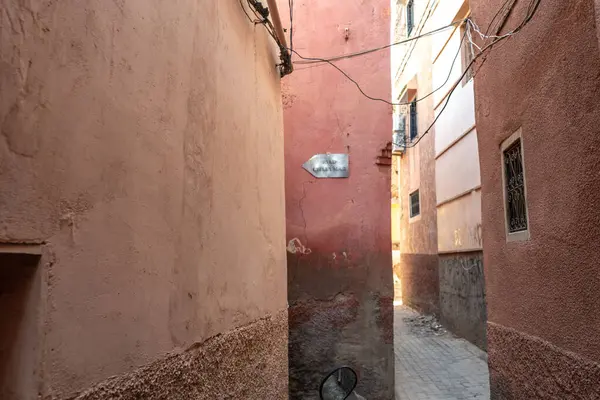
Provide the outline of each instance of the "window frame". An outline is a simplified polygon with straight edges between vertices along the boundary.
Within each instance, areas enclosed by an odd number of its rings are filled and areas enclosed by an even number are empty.
[[[412,220],[416,219],[416,218],[420,217],[421,213],[420,200],[420,191],[421,190],[417,189],[409,193],[409,199],[408,203],[409,209],[409,219]],[[417,203],[416,203],[418,208],[417,213],[413,215],[413,198],[416,194]]]
[[[459,34],[460,32],[460,39],[464,38],[460,44],[461,60],[461,73],[465,73],[464,72],[467,66],[471,63],[475,56],[473,45],[470,41],[468,37],[467,29],[469,29],[466,21],[460,25]],[[462,86],[464,86],[473,79],[473,66],[471,65],[468,69],[468,71],[462,79]]]
[[[418,116],[417,107],[416,94],[415,97],[410,103],[409,108],[409,133],[408,131],[409,142],[411,142],[419,137],[418,131]]]
[[[520,128],[502,142],[500,149],[502,183],[503,201],[503,207],[506,242],[525,241],[530,239],[531,220],[531,216],[529,212],[528,205],[527,181],[526,172],[525,161],[524,142],[521,128]],[[511,147],[516,141],[520,141],[521,159],[523,174],[524,201],[525,203],[525,212],[527,220],[527,228],[528,229],[516,232],[510,232],[509,227],[509,220],[508,213],[506,176],[505,155],[505,151]]]
[[[406,4],[406,36],[409,37],[413,30],[415,26],[414,15],[414,0],[408,0]]]

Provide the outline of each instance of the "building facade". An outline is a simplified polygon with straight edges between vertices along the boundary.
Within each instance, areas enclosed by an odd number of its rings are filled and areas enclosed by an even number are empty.
[[[391,124],[391,106],[362,97],[353,83],[328,63],[303,63],[299,55],[294,55],[295,72],[283,81],[286,171],[286,201],[288,253],[288,274],[290,378],[290,399],[317,399],[320,379],[335,366],[346,365],[356,368],[360,377],[357,391],[371,399],[389,399],[394,397],[393,311],[392,306],[393,296],[390,225],[390,163],[389,152]],[[294,9],[294,49],[304,57],[333,57],[379,46],[389,38],[389,1],[353,2],[341,6],[339,1],[327,0]],[[389,99],[389,49],[359,57],[334,61],[337,66],[358,80],[359,85],[372,96]],[[347,154],[349,161],[348,178],[317,178],[303,168],[303,164],[316,154]]]
[[[599,213],[595,205],[600,203],[599,146],[598,128],[600,121],[599,95],[600,91],[599,10],[597,0],[542,1],[536,9],[519,2],[503,9],[503,1],[471,0],[473,19],[487,35],[504,36],[525,21],[530,9],[537,11],[520,31],[492,48],[477,64],[478,71],[475,78],[475,98],[479,151],[481,163],[484,259],[489,312],[488,335],[490,374],[493,399],[600,399],[600,345],[599,258],[597,241],[600,236]]]
[[[207,399],[224,398],[287,399],[288,385],[283,130],[278,49],[263,27],[250,22],[237,1],[53,2],[4,1],[0,18],[0,398],[7,400],[60,399]]]
[[[474,51],[466,18],[470,13],[468,1],[450,0],[421,2],[396,0],[392,22],[395,32],[393,41],[407,41],[392,49],[392,69],[393,99],[397,104],[394,115],[394,138],[396,163],[399,167],[399,181],[398,200],[401,205],[398,222],[401,240],[399,244],[400,262],[396,267],[396,274],[401,282],[403,302],[422,311],[438,314],[446,327],[485,349],[485,329],[486,313],[481,234],[481,190],[473,89],[472,68],[467,68],[473,57]]]

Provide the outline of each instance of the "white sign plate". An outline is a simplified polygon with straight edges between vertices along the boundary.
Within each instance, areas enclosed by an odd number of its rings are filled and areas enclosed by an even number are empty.
[[[317,178],[345,178],[349,177],[349,158],[348,154],[316,154],[303,164],[302,167]]]

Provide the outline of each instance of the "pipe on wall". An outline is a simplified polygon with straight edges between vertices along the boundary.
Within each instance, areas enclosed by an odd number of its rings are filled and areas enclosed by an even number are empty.
[[[277,5],[276,0],[267,0],[268,7],[270,11],[270,16],[271,14],[273,24],[275,28],[275,32],[279,40],[283,46],[287,49],[288,47],[286,39],[281,21],[280,16]]]

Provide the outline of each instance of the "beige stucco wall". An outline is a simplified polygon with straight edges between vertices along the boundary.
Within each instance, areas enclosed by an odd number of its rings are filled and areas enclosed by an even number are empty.
[[[480,175],[479,160],[477,144],[477,134],[476,130],[472,130],[444,153],[440,155],[436,158],[436,192],[438,205],[450,201],[463,194],[480,186]]]
[[[394,100],[406,101],[416,89],[417,106],[418,136],[426,135],[415,145],[409,144],[401,159],[399,196],[402,204],[402,216],[400,220],[400,242],[401,261],[395,269],[401,280],[404,301],[414,307],[446,317],[454,306],[454,314],[468,314],[469,305],[461,303],[465,286],[461,282],[463,269],[455,270],[445,253],[472,252],[481,250],[481,207],[479,162],[472,82],[460,82],[446,105],[447,95],[463,72],[463,60],[460,52],[461,28],[457,25],[392,48],[392,83]],[[415,25],[410,36],[426,34],[446,26],[467,15],[468,5],[464,0],[443,0],[439,1],[414,1]],[[392,25],[397,30],[393,40],[405,39],[406,1],[393,1]],[[409,194],[419,188],[421,215],[415,218],[408,218]],[[468,336],[473,320],[481,321],[480,315],[473,317],[457,318],[453,327],[455,331]],[[408,107],[396,107],[396,112],[404,112],[408,116]],[[449,277],[456,272],[459,279]],[[480,304],[472,308],[481,310]]]
[[[436,109],[435,114],[438,118],[435,128],[436,176],[436,191],[438,207],[438,250],[442,252],[481,250],[481,199],[478,190],[481,184],[474,103],[473,80],[459,82],[448,100],[447,95],[464,71],[463,59],[460,49],[463,34],[458,26],[432,36],[432,72],[433,88],[442,88],[433,94]],[[465,6],[463,0],[444,0],[439,3],[430,22],[432,29],[447,25],[454,21],[464,17]]]
[[[417,104],[419,136],[427,129],[435,117],[440,116],[435,125],[421,142],[414,148],[409,148],[402,157],[400,172],[401,182],[399,196],[403,202],[402,211],[408,213],[408,193],[420,189],[422,214],[431,215],[435,222],[418,221],[406,219],[401,224],[401,236],[404,243],[403,252],[409,253],[422,252],[433,253],[464,249],[464,246],[456,246],[452,243],[470,243],[468,248],[480,249],[480,245],[471,248],[475,243],[465,236],[457,240],[447,240],[447,232],[472,232],[480,230],[480,205],[470,199],[456,198],[480,187],[480,178],[474,108],[473,81],[460,83],[452,95],[445,110],[441,113],[448,92],[462,73],[462,58],[460,53],[453,65],[462,38],[459,27],[449,29],[392,48],[392,81],[394,100],[407,99],[400,96],[405,88],[417,90],[417,99],[435,91],[431,96]],[[415,2],[415,26],[411,35],[426,33],[447,25],[456,19],[464,4],[463,0],[444,0],[437,3],[429,10],[430,2]],[[396,28],[395,40],[400,40],[405,29],[405,2],[393,0],[392,26]],[[430,200],[440,207],[452,199],[458,203],[449,207],[455,210],[466,210],[463,214],[447,218],[446,211],[442,210],[443,217],[436,215],[436,210],[427,210],[427,205]],[[426,143],[431,140],[433,144],[434,157],[429,157]],[[434,172],[435,176],[433,183],[425,177],[428,172]],[[437,237],[436,241],[430,238],[431,232]],[[404,59],[410,60],[402,65]]]
[[[282,120],[276,48],[262,27],[248,22],[237,1],[75,1],[4,1],[0,26],[0,242],[33,242],[45,245],[40,267],[43,279],[40,380],[44,382],[41,392],[58,398],[153,361],[168,353],[286,309],[286,287]]]
[[[468,251],[479,250],[482,248],[481,229],[481,190],[477,189],[462,197],[453,201],[438,206],[437,214],[438,218],[438,247],[440,252],[448,253],[456,251]]]
[[[395,292],[401,295],[404,303],[427,312],[437,312],[439,287],[438,283],[435,175],[435,166],[434,129],[415,145],[409,144],[400,161],[400,184],[399,197],[401,198],[399,260],[394,266],[397,285],[402,287]],[[416,93],[417,99],[433,91],[430,71],[431,57],[431,37],[425,37],[392,47],[392,100],[406,102]],[[406,39],[406,20],[405,1],[393,1],[392,25],[395,29],[394,40]],[[433,119],[433,97],[429,96],[417,104],[417,124],[419,136],[425,132]],[[410,36],[418,35],[428,31],[421,18],[432,1],[414,1],[415,25]],[[409,194],[419,189],[420,215],[410,218],[409,205]],[[395,112],[408,113],[408,106],[395,107]]]

